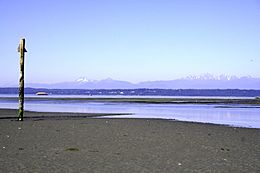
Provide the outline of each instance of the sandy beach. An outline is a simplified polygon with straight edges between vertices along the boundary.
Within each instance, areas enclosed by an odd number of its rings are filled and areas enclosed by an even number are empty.
[[[46,113],[25,112],[25,116],[34,118],[25,118],[25,121],[19,122],[11,118],[16,116],[16,110],[0,109],[0,116],[5,118],[0,119],[0,172],[103,172],[107,172],[116,173],[127,172],[131,173],[136,172],[208,172],[260,172],[260,129],[254,129],[240,128],[208,124],[149,119],[120,119],[92,118],[95,114]]]

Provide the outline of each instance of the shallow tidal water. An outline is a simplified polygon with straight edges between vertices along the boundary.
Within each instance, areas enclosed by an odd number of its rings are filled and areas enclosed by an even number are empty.
[[[76,100],[48,100],[33,100],[25,102],[25,110],[44,112],[67,112],[90,113],[123,113],[131,115],[109,116],[109,118],[146,118],[167,119],[171,120],[172,119],[186,121],[209,123],[229,125],[234,126],[241,127],[256,128],[260,128],[260,107],[256,106],[245,105],[244,104],[242,108],[241,105],[229,105],[229,107],[225,107],[225,105],[203,104],[158,104],[136,103],[131,103],[121,102],[117,103],[113,102],[99,102]],[[18,105],[17,101],[13,100],[0,100],[0,108],[8,108],[15,109]]]

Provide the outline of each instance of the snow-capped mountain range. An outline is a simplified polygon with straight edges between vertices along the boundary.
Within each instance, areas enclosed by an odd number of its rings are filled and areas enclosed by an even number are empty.
[[[229,75],[223,75],[225,74],[219,75],[214,75],[207,73],[206,74],[195,76],[197,75],[191,75],[181,79],[194,80],[234,80],[239,79],[239,77],[232,75],[233,76]],[[245,78],[251,78],[251,76],[244,76],[246,77],[242,77]]]
[[[31,83],[26,85],[26,87],[40,88],[61,89],[125,89],[148,88],[172,89],[260,89],[260,78],[254,78],[250,76],[239,77],[235,76],[223,75],[216,76],[209,74],[204,74],[197,76],[188,76],[184,78],[177,79],[171,80],[149,81],[142,82],[135,84],[130,82],[124,81],[116,80],[109,78],[101,80],[91,80],[86,77],[82,77],[75,80],[76,81],[51,84],[35,84]]]

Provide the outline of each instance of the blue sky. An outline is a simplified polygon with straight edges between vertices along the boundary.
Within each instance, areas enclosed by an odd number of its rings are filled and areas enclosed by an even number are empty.
[[[103,79],[109,77],[120,80],[135,82],[151,80],[166,80],[205,73],[216,75],[224,74],[242,76],[250,75],[254,77],[260,77],[260,0],[43,0],[0,0],[0,20],[1,24],[0,31],[0,84],[6,84],[17,83],[19,75],[19,55],[16,50],[21,37],[26,37],[26,47],[28,51],[26,55],[26,83],[50,83],[64,81],[71,81],[83,76],[93,79]]]

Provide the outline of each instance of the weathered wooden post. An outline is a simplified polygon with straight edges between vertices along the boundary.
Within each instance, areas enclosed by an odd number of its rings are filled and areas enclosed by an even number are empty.
[[[18,49],[18,51],[20,54],[20,70],[19,87],[19,104],[18,117],[18,121],[23,121],[24,105],[24,60],[25,56],[24,56],[25,54],[24,53],[28,51],[25,48],[25,40],[23,37],[20,41]]]

